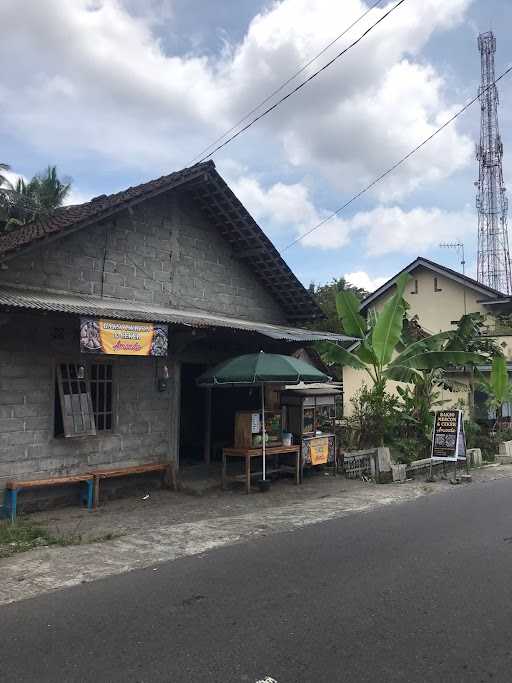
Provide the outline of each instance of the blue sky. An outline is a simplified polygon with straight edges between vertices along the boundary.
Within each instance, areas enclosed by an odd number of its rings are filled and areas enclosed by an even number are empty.
[[[73,202],[118,190],[187,165],[202,148],[214,140],[368,8],[362,0],[283,0],[274,3],[257,0],[79,0],[25,0],[22,14],[16,0],[3,0],[0,7],[2,78],[0,82],[0,160],[10,163],[15,172],[28,176],[52,163],[73,179]],[[276,111],[214,157],[217,167],[280,250],[306,231],[418,143],[477,92],[479,78],[478,32],[493,29],[497,39],[496,72],[511,64],[512,3],[500,0],[408,0],[349,54]],[[476,258],[476,220],[474,202],[477,168],[473,153],[479,130],[478,104],[400,170],[316,233],[282,254],[306,285],[343,275],[368,288],[391,275],[420,254],[457,268],[457,254],[437,247],[440,241],[463,240],[470,273]],[[505,149],[504,180],[512,176],[511,77],[500,84],[500,126]],[[320,66],[392,5],[385,1],[314,65]]]

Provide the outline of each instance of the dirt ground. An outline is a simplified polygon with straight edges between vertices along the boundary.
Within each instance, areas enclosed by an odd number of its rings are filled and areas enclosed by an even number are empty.
[[[26,516],[29,523],[43,527],[60,536],[80,536],[87,542],[80,545],[41,547],[0,560],[0,604],[28,598],[49,591],[144,567],[153,567],[157,572],[159,563],[190,555],[198,556],[211,549],[242,542],[269,534],[295,530],[304,526],[359,512],[371,512],[385,506],[414,500],[425,495],[444,494],[455,495],[466,486],[479,486],[492,479],[512,476],[512,466],[489,466],[473,471],[473,482],[454,487],[446,479],[427,484],[423,478],[401,484],[378,484],[347,480],[341,476],[324,475],[308,477],[300,487],[287,480],[277,481],[269,492],[247,495],[240,489],[226,492],[211,490],[201,496],[192,496],[182,492],[151,491],[137,497],[106,502],[96,513],[72,507]],[[109,537],[100,544],[93,539]]]

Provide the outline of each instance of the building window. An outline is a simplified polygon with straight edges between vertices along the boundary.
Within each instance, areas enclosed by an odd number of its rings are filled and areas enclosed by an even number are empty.
[[[438,278],[436,277],[434,277],[434,292],[438,292],[442,291],[442,287],[441,289],[438,285]]]
[[[409,293],[414,294],[418,294],[418,281],[416,278],[414,281],[414,289]]]
[[[113,429],[113,368],[111,363],[92,363],[88,365],[73,363],[59,363],[56,368],[55,391],[54,436],[76,437],[81,436],[94,435],[98,432],[107,432]]]
[[[96,431],[89,386],[84,365],[75,363],[59,363],[56,368],[56,380],[54,423],[54,436],[76,437],[96,434]]]
[[[111,363],[91,363],[89,372],[92,409],[97,432],[98,431],[111,431],[113,427],[113,368]]]

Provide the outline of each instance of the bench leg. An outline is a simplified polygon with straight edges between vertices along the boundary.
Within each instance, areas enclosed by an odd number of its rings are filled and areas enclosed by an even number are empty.
[[[17,514],[17,495],[18,491],[16,489],[8,491],[8,509],[10,516],[11,521],[13,524],[16,520]]]
[[[93,486],[94,484],[93,503],[93,509],[97,509],[99,505],[99,477],[95,476]]]
[[[87,507],[89,511],[92,511],[94,506],[94,481],[91,479],[86,482],[87,486]]]

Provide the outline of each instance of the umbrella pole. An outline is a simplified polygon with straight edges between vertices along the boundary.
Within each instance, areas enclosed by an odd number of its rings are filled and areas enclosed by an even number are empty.
[[[265,413],[264,390],[264,385],[262,382],[261,389],[261,395],[262,417],[262,461],[263,459],[262,468],[262,479],[265,480],[266,478],[266,440],[265,417]]]

